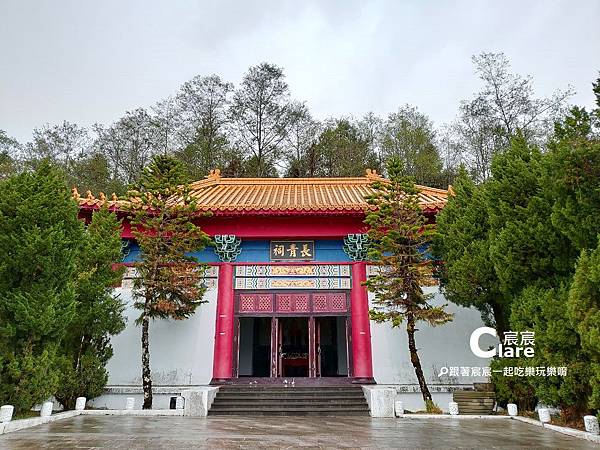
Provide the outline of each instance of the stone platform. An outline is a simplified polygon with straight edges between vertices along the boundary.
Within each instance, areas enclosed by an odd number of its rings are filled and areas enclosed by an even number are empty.
[[[493,449],[519,449],[523,448],[589,450],[599,448],[596,444],[512,420],[443,420],[429,419],[413,420],[360,417],[217,417],[199,418],[183,417],[79,416],[0,436],[0,449],[77,448],[143,449],[166,448],[188,449],[197,448],[259,448],[263,449],[289,447],[334,448],[347,448],[466,449],[480,448]]]

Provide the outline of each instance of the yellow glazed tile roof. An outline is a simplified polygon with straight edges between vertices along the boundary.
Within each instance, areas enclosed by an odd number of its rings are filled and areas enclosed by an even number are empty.
[[[349,178],[222,178],[218,170],[214,170],[204,179],[191,184],[191,194],[196,200],[199,211],[210,211],[216,213],[286,213],[290,214],[297,213],[360,213],[368,207],[364,197],[373,191],[370,186],[375,179],[383,179],[375,171],[367,170],[366,176]],[[447,190],[418,186],[420,190],[419,197],[422,208],[426,210],[439,210],[445,206],[448,194]],[[74,189],[74,196],[78,196],[80,207],[94,207],[108,201],[109,205],[119,207],[114,198],[109,201],[102,193],[99,198],[94,198],[89,191],[85,198],[79,198],[79,194]]]

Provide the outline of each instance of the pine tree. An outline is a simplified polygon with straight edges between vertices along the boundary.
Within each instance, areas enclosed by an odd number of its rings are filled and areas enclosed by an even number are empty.
[[[546,287],[544,282],[535,283],[527,287],[513,303],[511,318],[511,328],[515,331],[533,331],[535,335],[535,356],[520,364],[515,361],[515,365],[542,367],[567,367],[566,376],[543,376],[529,377],[524,380],[533,386],[537,398],[545,404],[558,406],[565,421],[569,423],[579,422],[588,409],[588,403],[591,393],[590,380],[594,375],[588,352],[582,348],[581,338],[568,314],[568,300],[569,292],[567,278],[556,287]]]
[[[110,337],[122,331],[126,325],[123,315],[124,303],[112,293],[114,286],[120,282],[123,270],[114,270],[113,264],[121,259],[120,223],[115,214],[104,208],[93,213],[91,221],[85,231],[77,258],[77,276],[75,284],[76,318],[69,327],[62,344],[63,362],[59,389],[55,396],[65,409],[73,409],[77,396],[83,396],[89,399],[96,397],[102,393],[109,376],[104,366],[112,356]]]
[[[74,284],[77,252],[83,240],[83,224],[77,219],[78,207],[71,197],[62,175],[44,161],[36,171],[23,173],[0,182],[0,403],[14,405],[17,411],[26,410],[52,396],[58,387],[60,374],[58,360],[59,344],[74,316],[76,306]]]
[[[210,243],[210,238],[192,222],[196,216],[196,206],[193,198],[189,194],[189,187],[185,182],[182,165],[179,161],[167,156],[155,156],[150,164],[143,170],[137,190],[129,192],[133,231],[141,252],[141,261],[136,265],[137,275],[134,284],[135,307],[142,311],[136,323],[142,327],[141,343],[142,347],[142,377],[144,397],[143,409],[152,409],[152,384],[150,367],[149,326],[150,319],[170,319],[180,320],[190,317],[201,303],[206,287],[201,283],[206,266],[197,264],[197,260],[187,253],[200,250]]]
[[[484,190],[473,182],[462,166],[453,187],[453,194],[449,197],[447,205],[438,215],[436,221],[436,230],[433,241],[433,254],[444,263],[439,267],[441,289],[447,299],[456,304],[468,307],[473,306],[479,310],[485,323],[496,328],[500,336],[507,330],[510,313],[510,299],[500,290],[500,284],[490,257],[490,226]]]
[[[374,306],[370,313],[371,319],[377,322],[391,322],[392,327],[398,327],[401,323],[406,322],[409,350],[411,359],[424,401],[429,408],[432,403],[432,398],[427,385],[418,354],[415,340],[416,324],[421,320],[432,326],[440,325],[452,321],[452,315],[444,311],[444,306],[433,306],[430,302],[430,296],[424,293],[421,286],[425,285],[430,275],[421,250],[431,236],[430,229],[420,207],[418,199],[418,190],[411,179],[402,176],[403,170],[401,161],[397,158],[391,158],[388,163],[389,181],[375,181],[372,186],[374,193],[366,198],[372,208],[367,215],[365,221],[369,227],[368,235],[371,242],[369,256],[380,269],[379,273],[366,282],[367,287],[375,294]]]
[[[593,252],[583,251],[578,261],[577,267],[571,287],[567,304],[568,315],[574,328],[579,336],[582,349],[587,353],[592,375],[589,379],[591,391],[587,406],[600,412],[600,244]]]

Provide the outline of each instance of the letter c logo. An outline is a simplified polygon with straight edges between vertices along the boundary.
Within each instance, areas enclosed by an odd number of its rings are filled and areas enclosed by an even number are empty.
[[[470,338],[470,346],[472,353],[476,356],[480,358],[490,358],[496,355],[496,348],[486,351],[481,350],[479,345],[479,341],[480,337],[484,334],[488,334],[494,337],[498,337],[495,329],[490,327],[480,327],[473,331]]]

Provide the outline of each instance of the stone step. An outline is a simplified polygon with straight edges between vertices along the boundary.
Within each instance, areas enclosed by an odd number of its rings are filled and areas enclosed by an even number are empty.
[[[475,391],[457,391],[453,392],[453,397],[458,398],[458,397],[465,398],[495,398],[495,393],[493,392]]]
[[[356,411],[344,409],[342,410],[319,410],[297,411],[283,410],[275,411],[277,410],[267,411],[254,410],[242,411],[238,410],[232,411],[210,411],[209,416],[246,416],[244,417],[253,416],[345,416],[359,416],[368,417],[369,415],[368,410],[362,411]]]
[[[491,399],[487,399],[469,400],[462,400],[456,399],[455,401],[460,404],[470,404],[477,405],[490,404],[494,404],[496,400]]]
[[[338,406],[322,407],[316,408],[312,406],[305,406],[283,407],[280,405],[266,406],[258,405],[254,407],[247,406],[243,407],[231,406],[221,406],[213,405],[210,410],[210,412],[227,411],[239,412],[240,414],[251,415],[255,412],[261,411],[262,412],[275,412],[279,411],[298,412],[327,412],[338,411],[336,412],[345,411],[369,411],[369,409],[366,405],[345,407],[341,408]]]
[[[456,400],[455,401],[461,400],[462,401],[495,401],[495,397],[465,397],[455,396],[452,398]]]
[[[242,415],[246,416],[265,415],[368,415],[369,409],[360,386],[301,386],[297,387],[267,386],[263,385],[255,386],[228,385],[220,388],[209,411],[209,415]]]
[[[495,405],[495,393],[490,391],[455,391],[453,394],[453,399],[458,405],[459,413],[466,415],[486,415],[492,413]]]
[[[354,387],[350,386],[326,386],[322,387],[306,386],[279,386],[275,387],[265,386],[221,386],[218,391],[227,392],[286,392],[290,391],[299,392],[362,392],[362,388],[359,386]]]
[[[255,406],[286,406],[284,407],[293,406],[327,407],[330,406],[363,406],[365,402],[359,399],[355,400],[335,400],[331,401],[323,400],[311,400],[295,399],[283,401],[279,400],[265,400],[253,401],[231,400],[224,400],[220,399],[213,402],[213,407],[218,406],[235,406],[237,405],[241,407],[246,406],[250,407]]]
[[[237,399],[259,399],[263,398],[278,399],[300,398],[313,399],[325,398],[330,399],[363,399],[364,395],[361,393],[331,393],[327,394],[315,393],[238,393],[219,393],[218,398]]]

